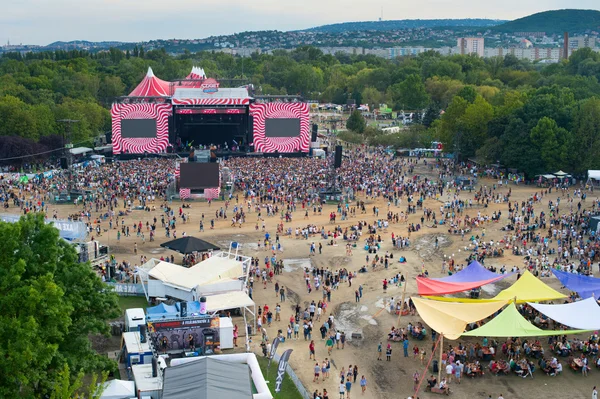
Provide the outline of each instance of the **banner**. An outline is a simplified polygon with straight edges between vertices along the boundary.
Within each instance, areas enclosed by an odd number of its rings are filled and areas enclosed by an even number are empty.
[[[281,356],[279,363],[277,372],[275,392],[278,393],[281,391],[281,386],[283,382],[284,377],[290,356],[293,350],[294,349],[287,349]]]
[[[277,338],[274,338],[271,348],[271,351],[269,355],[269,356],[267,371],[268,369],[269,371],[271,362],[275,354],[280,341],[280,339],[276,337]]]

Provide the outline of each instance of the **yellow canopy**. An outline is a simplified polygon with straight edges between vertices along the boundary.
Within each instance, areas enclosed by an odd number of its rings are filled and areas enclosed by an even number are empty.
[[[438,301],[468,303],[479,303],[479,304],[498,301],[508,301],[516,299],[516,303],[534,302],[547,301],[557,299],[566,298],[567,296],[553,289],[541,281],[528,271],[525,271],[517,281],[508,288],[502,291],[495,297],[491,299],[477,299],[465,298],[443,297],[428,297]]]
[[[464,332],[467,324],[479,321],[489,316],[505,306],[508,301],[497,301],[473,304],[469,303],[443,302],[415,297],[411,298],[415,305],[420,316],[429,327],[444,335],[448,339],[453,340],[458,339]]]

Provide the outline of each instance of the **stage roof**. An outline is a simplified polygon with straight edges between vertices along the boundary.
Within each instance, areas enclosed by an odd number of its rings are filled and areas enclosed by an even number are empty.
[[[140,83],[129,95],[131,97],[168,97],[170,94],[170,83],[166,81],[162,80],[155,76],[153,72],[151,67],[149,67],[146,75]]]
[[[250,100],[249,94],[247,88],[219,88],[218,91],[211,93],[205,93],[202,88],[198,88],[176,87],[172,100],[173,104],[194,105],[241,105],[248,104]]]
[[[591,297],[600,298],[600,279],[589,276],[560,271],[552,269],[553,274],[557,277],[564,286],[570,290],[576,292],[581,298],[589,298]]]
[[[417,277],[418,291],[419,295],[437,295],[448,294],[466,291],[501,280],[513,274],[514,273],[499,275],[488,270],[477,261],[473,261],[464,269],[450,276],[442,278],[431,278]]]
[[[445,337],[452,340],[458,339],[464,332],[467,324],[476,322],[486,318],[506,305],[507,301],[500,301],[480,303],[475,304],[469,303],[443,302],[414,297],[411,298],[417,309],[419,315],[428,326],[438,332],[444,334]]]

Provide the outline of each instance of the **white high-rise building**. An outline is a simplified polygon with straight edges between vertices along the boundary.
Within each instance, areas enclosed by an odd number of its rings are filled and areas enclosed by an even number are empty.
[[[485,38],[472,37],[468,38],[457,38],[457,45],[460,54],[464,55],[469,54],[475,54],[483,58],[485,54],[484,39]]]

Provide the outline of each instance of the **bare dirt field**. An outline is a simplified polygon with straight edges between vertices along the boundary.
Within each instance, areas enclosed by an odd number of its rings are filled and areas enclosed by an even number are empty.
[[[308,342],[303,339],[288,341],[280,345],[279,352],[288,348],[294,348],[290,363],[309,391],[327,389],[331,398],[338,398],[339,374],[342,367],[358,364],[359,375],[367,378],[369,389],[362,395],[357,381],[352,390],[352,398],[406,398],[413,393],[413,373],[417,371],[422,374],[425,367],[418,358],[402,357],[402,343],[394,342],[391,362],[378,361],[376,352],[378,341],[387,344],[387,332],[399,322],[401,326],[420,321],[418,316],[398,317],[390,313],[387,305],[391,297],[400,298],[403,288],[391,285],[385,293],[382,288],[382,280],[401,272],[407,279],[406,295],[417,295],[415,278],[424,263],[431,277],[440,277],[443,257],[455,257],[457,265],[465,262],[469,234],[462,241],[460,235],[449,235],[446,228],[424,228],[410,235],[411,247],[404,250],[392,249],[391,234],[407,236],[407,224],[391,224],[387,230],[380,233],[383,239],[381,254],[389,251],[394,253],[394,259],[387,271],[381,267],[367,273],[359,273],[350,287],[342,282],[338,290],[332,292],[331,303],[327,310],[333,312],[338,328],[343,330],[349,338],[353,332],[362,333],[362,340],[350,339],[344,349],[334,349],[331,358],[334,364],[330,378],[317,384],[312,382],[314,362],[309,359]],[[294,293],[282,307],[281,321],[267,328],[270,337],[274,337],[279,328],[285,332],[296,301],[303,307],[312,300],[316,302],[323,297],[320,291],[307,292],[301,264],[310,264],[331,269],[343,267],[355,272],[365,264],[366,251],[362,249],[362,241],[348,257],[344,241],[338,240],[338,246],[329,246],[319,236],[303,240],[282,236],[283,251],[277,258],[286,260],[285,270],[276,280]],[[451,384],[452,396],[458,399],[487,399],[489,394],[495,399],[501,394],[507,399],[562,398],[590,398],[592,387],[600,383],[598,370],[593,369],[588,377],[571,372],[563,360],[564,374],[553,378],[536,371],[534,379],[521,379],[514,375],[496,377],[488,374],[476,379],[464,379],[460,385]],[[237,241],[243,244],[242,251],[244,255],[255,256],[262,260],[268,253],[258,249],[256,243],[264,238],[264,232],[255,230],[256,214],[250,212],[242,229],[231,227],[229,220],[216,220],[215,230],[208,229],[210,219],[224,203],[216,200],[211,206],[203,202],[191,202],[190,221],[177,227],[178,238],[184,232],[228,248],[229,241]],[[97,238],[110,246],[118,261],[126,259],[136,265],[140,265],[140,255],[159,258],[173,253],[158,247],[166,239],[160,230],[155,242],[143,242],[134,234],[117,242],[116,229]],[[499,223],[486,225],[486,239],[501,240],[505,234],[499,228],[505,223],[508,206],[504,203],[466,210],[465,215],[488,214],[501,209],[504,218]],[[309,223],[330,228],[328,214],[337,207],[326,205],[321,216],[310,214],[309,219],[304,221],[304,212],[299,209],[294,215],[295,219],[287,227],[301,227]],[[367,213],[336,223],[344,227],[363,220],[373,223],[376,219],[371,210],[374,205],[379,206],[381,218],[387,210],[387,202],[368,202]],[[266,289],[255,283],[254,298],[257,305],[267,304],[273,309],[278,300],[271,283]],[[486,259],[486,266],[522,266],[523,258],[506,253],[503,257]],[[134,211],[125,221],[129,226],[140,221],[144,224],[155,216],[160,220],[160,212]],[[513,200],[525,200],[540,188],[510,184]],[[316,344],[316,357],[320,362],[328,355],[318,330],[322,323],[316,322],[313,334]],[[514,283],[514,277],[486,288],[486,295],[492,295]],[[432,343],[430,336],[421,341],[410,340],[410,349],[417,345],[431,355]],[[323,253],[309,258],[310,242],[323,243]],[[274,236],[279,217],[266,218],[266,230]],[[424,206],[439,213],[441,202],[434,200],[426,200]],[[58,206],[59,217],[65,217],[74,210],[74,206]],[[547,200],[557,198],[554,192],[536,206],[536,215],[542,208],[547,209]],[[354,291],[361,284],[364,290],[360,303],[355,302]],[[553,276],[543,280],[557,290],[561,285]],[[260,336],[253,338],[252,350],[260,354]],[[420,223],[421,210],[409,217],[409,223]],[[205,232],[198,232],[201,213],[205,215]],[[461,192],[460,199],[472,199],[475,193]],[[438,396],[420,391],[418,397],[423,398]],[[405,211],[405,206],[396,207],[391,205],[392,212]],[[414,173],[427,174],[426,169],[420,165]],[[494,183],[490,180],[483,180],[479,183],[490,187]],[[408,261],[401,265],[397,260],[402,255]],[[134,242],[138,247],[138,255],[134,255]],[[181,255],[175,254],[176,263],[181,261]],[[499,192],[509,191],[505,185]],[[438,248],[433,244],[438,236]],[[456,346],[460,340],[449,343]],[[462,342],[476,342],[472,339]]]

